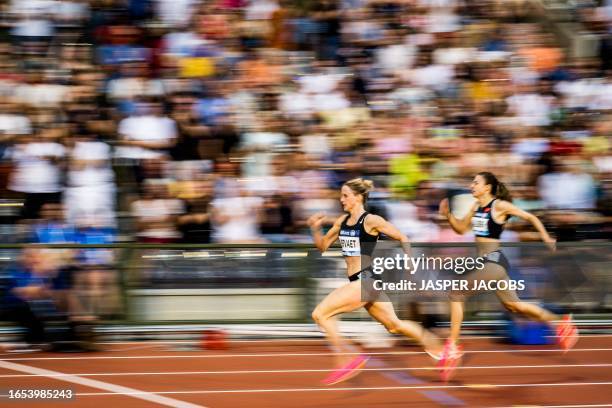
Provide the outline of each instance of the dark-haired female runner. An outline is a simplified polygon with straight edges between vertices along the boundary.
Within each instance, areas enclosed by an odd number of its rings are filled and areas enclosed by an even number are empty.
[[[508,274],[509,266],[508,260],[500,249],[500,236],[509,217],[515,216],[531,223],[539,233],[542,240],[554,251],[556,242],[547,232],[544,226],[536,216],[520,209],[511,203],[511,196],[505,185],[490,172],[481,172],[476,175],[471,184],[471,193],[477,201],[465,217],[458,219],[451,214],[447,198],[440,203],[440,214],[446,217],[455,232],[463,234],[471,230],[475,233],[478,255],[485,258],[484,267],[468,273],[465,277],[470,288],[475,281],[492,281],[509,280]],[[524,315],[536,320],[549,322],[556,329],[557,343],[566,351],[573,347],[578,339],[578,331],[569,315],[561,317],[533,304],[521,301],[514,290],[497,290],[496,294],[505,308],[511,312]],[[445,345],[441,361],[443,378],[447,381],[462,355],[461,347],[457,343],[459,339],[464,312],[465,299],[475,291],[451,291],[451,328],[450,335]]]

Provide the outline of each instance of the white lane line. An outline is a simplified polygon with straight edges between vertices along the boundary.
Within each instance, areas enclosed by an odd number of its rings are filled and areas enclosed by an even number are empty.
[[[291,342],[326,343],[328,342],[324,337],[320,338],[305,338],[301,339],[297,338],[279,339],[233,339],[230,337],[227,341],[231,343],[264,343]],[[197,337],[190,340],[152,340],[130,341],[109,341],[98,343],[105,345],[121,345],[140,344],[144,343],[164,345],[181,344],[198,344],[201,338]],[[502,339],[505,336],[464,336],[462,339],[463,342],[469,342],[475,340]],[[579,339],[590,338],[600,338],[612,337],[612,334],[605,334],[585,335],[581,334]],[[402,337],[382,336],[375,336],[373,337],[368,337],[368,340],[374,340],[378,339],[383,340],[388,340],[393,339],[402,340]],[[545,336],[548,337],[556,337],[554,336]]]
[[[612,403],[607,404],[597,404],[575,405],[515,405],[507,406],[491,407],[494,408],[516,408],[523,407],[528,408],[526,407],[539,408],[584,408],[607,407],[612,407]]]
[[[178,408],[203,408],[202,406],[178,400],[149,392],[141,391],[136,389],[100,381],[87,378],[82,378],[75,375],[63,375],[64,373],[4,361],[0,361],[0,367],[10,370],[43,376],[53,378],[59,378],[64,381],[89,387],[109,391],[109,393],[102,393],[106,395],[117,395],[115,394],[125,395],[166,406]]]
[[[69,357],[23,357],[2,359],[5,361],[33,361],[56,360],[95,360],[118,359],[163,359],[186,358],[254,358],[263,357],[267,358],[276,357],[306,357],[321,356],[344,355],[358,355],[364,353],[358,352],[335,353],[329,352],[322,352],[318,353],[261,353],[239,354],[200,354],[178,355],[153,355],[131,356],[91,356]],[[507,349],[503,350],[469,350],[464,352],[467,354],[492,353],[504,353],[502,354],[516,353],[565,352],[561,349]],[[422,351],[389,351],[385,352],[365,352],[369,355],[410,355],[427,354]],[[612,351],[612,348],[586,348],[584,349],[573,349],[567,351],[569,352],[607,352]]]
[[[240,370],[206,371],[150,372],[127,372],[117,373],[117,372],[61,374],[54,376],[59,378],[67,376],[91,377],[98,376],[144,376],[167,375],[214,375],[237,374],[267,374],[290,373],[310,373],[329,372],[331,368],[323,369],[289,369],[267,370]],[[557,368],[598,368],[612,367],[612,364],[603,364],[564,364],[542,365],[526,365],[472,366],[460,366],[456,369],[463,370],[511,369],[534,369]],[[360,371],[372,371],[376,372],[383,371],[436,371],[440,369],[436,367],[385,367],[383,368],[364,368]],[[0,375],[0,378],[12,378],[35,377],[43,376],[47,378],[51,375],[21,374],[15,375]]]
[[[229,394],[252,393],[279,393],[302,392],[326,392],[349,391],[387,391],[417,389],[428,389],[445,390],[473,388],[473,385],[425,385],[403,386],[360,387],[317,388],[268,389],[249,389],[227,390],[200,390],[178,391],[156,391],[155,394]],[[549,383],[527,384],[491,384],[490,387],[495,388],[525,388],[542,387],[605,386],[612,385],[612,382],[588,382],[584,383],[576,382],[570,382],[566,383]],[[90,396],[113,395],[113,393],[77,393],[76,396]]]

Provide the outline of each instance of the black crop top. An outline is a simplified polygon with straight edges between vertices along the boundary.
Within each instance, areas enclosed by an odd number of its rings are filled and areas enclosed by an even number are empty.
[[[339,234],[339,238],[342,248],[342,256],[357,256],[366,255],[370,256],[378,239],[378,235],[372,235],[367,233],[364,226],[366,216],[370,213],[364,212],[355,224],[350,226],[346,223],[350,216],[349,215],[342,221]]]
[[[493,205],[496,199],[494,199],[484,207],[478,207],[472,218],[472,225],[474,234],[478,237],[485,237],[499,239],[505,224],[498,224],[493,218],[492,212],[493,210]]]

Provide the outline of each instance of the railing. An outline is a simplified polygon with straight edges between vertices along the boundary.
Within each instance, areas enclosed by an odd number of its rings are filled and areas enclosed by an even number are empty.
[[[109,289],[120,289],[119,313],[110,313],[110,319],[126,323],[211,322],[310,322],[310,311],[321,299],[335,288],[348,282],[343,258],[338,246],[321,255],[312,245],[296,244],[240,244],[232,245],[130,244],[89,245],[58,244],[52,245],[30,245],[8,244],[0,245],[0,266],[6,277],[19,262],[20,255],[39,252],[56,259],[51,274],[70,269],[73,278],[69,290],[75,290],[80,297],[105,296]],[[525,300],[538,301],[555,310],[573,312],[577,314],[607,317],[612,310],[612,242],[570,242],[557,244],[557,251],[553,253],[540,243],[503,243],[503,250],[512,265],[510,279],[525,280],[525,289],[518,294]],[[400,316],[408,318],[436,315],[447,320],[447,291],[438,291],[433,295],[415,291],[411,293],[400,293],[392,299]],[[458,257],[475,256],[475,245],[464,243],[412,243],[412,257]],[[493,291],[472,298],[468,303],[471,319],[502,311]],[[101,254],[103,250],[113,254],[113,264],[100,265],[87,260]],[[97,273],[106,286],[98,292],[87,286],[93,283],[82,277]],[[416,273],[413,277],[438,279],[440,271],[433,269]],[[346,315],[346,319],[362,320],[368,317],[364,310]],[[103,306],[107,298],[91,303]],[[63,260],[57,261],[60,253],[64,253]]]

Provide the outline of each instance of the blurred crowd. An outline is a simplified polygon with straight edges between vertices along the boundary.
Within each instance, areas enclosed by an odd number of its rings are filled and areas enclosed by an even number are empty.
[[[344,181],[357,176],[375,180],[376,189],[369,203],[371,210],[387,217],[414,241],[462,241],[437,214],[438,202],[448,194],[464,191],[475,172],[491,171],[508,185],[519,207],[538,213],[560,240],[609,239],[612,204],[610,137],[612,133],[612,1],[571,1],[576,21],[599,39],[596,55],[577,59],[545,23],[535,1],[517,0],[6,0],[0,2],[0,236],[2,242],[107,244],[120,241],[212,243],[311,242],[305,220],[316,211],[339,216],[338,189]],[[36,307],[52,297],[55,316],[62,310],[81,321],[118,311],[114,253],[101,249],[56,252],[25,250],[4,287],[14,317],[27,327],[31,343],[40,336]],[[502,239],[529,240],[535,236],[516,222]]]
[[[317,0],[306,2],[282,0],[13,0],[3,2],[0,44],[0,124],[4,202],[3,241],[104,243],[117,241],[218,243],[308,241],[305,219],[318,210],[335,217],[340,211],[337,191],[342,182],[357,175],[374,179],[377,189],[370,202],[372,210],[384,214],[415,241],[445,241],[457,239],[437,216],[437,204],[450,190],[464,188],[475,171],[489,170],[509,185],[519,206],[546,214],[546,223],[568,240],[590,238],[606,228],[612,205],[610,144],[612,97],[610,54],[611,5],[594,1],[576,2],[578,20],[601,37],[599,57],[573,58],[541,21],[537,8],[530,1],[456,0]],[[531,239],[525,232],[506,239]]]

